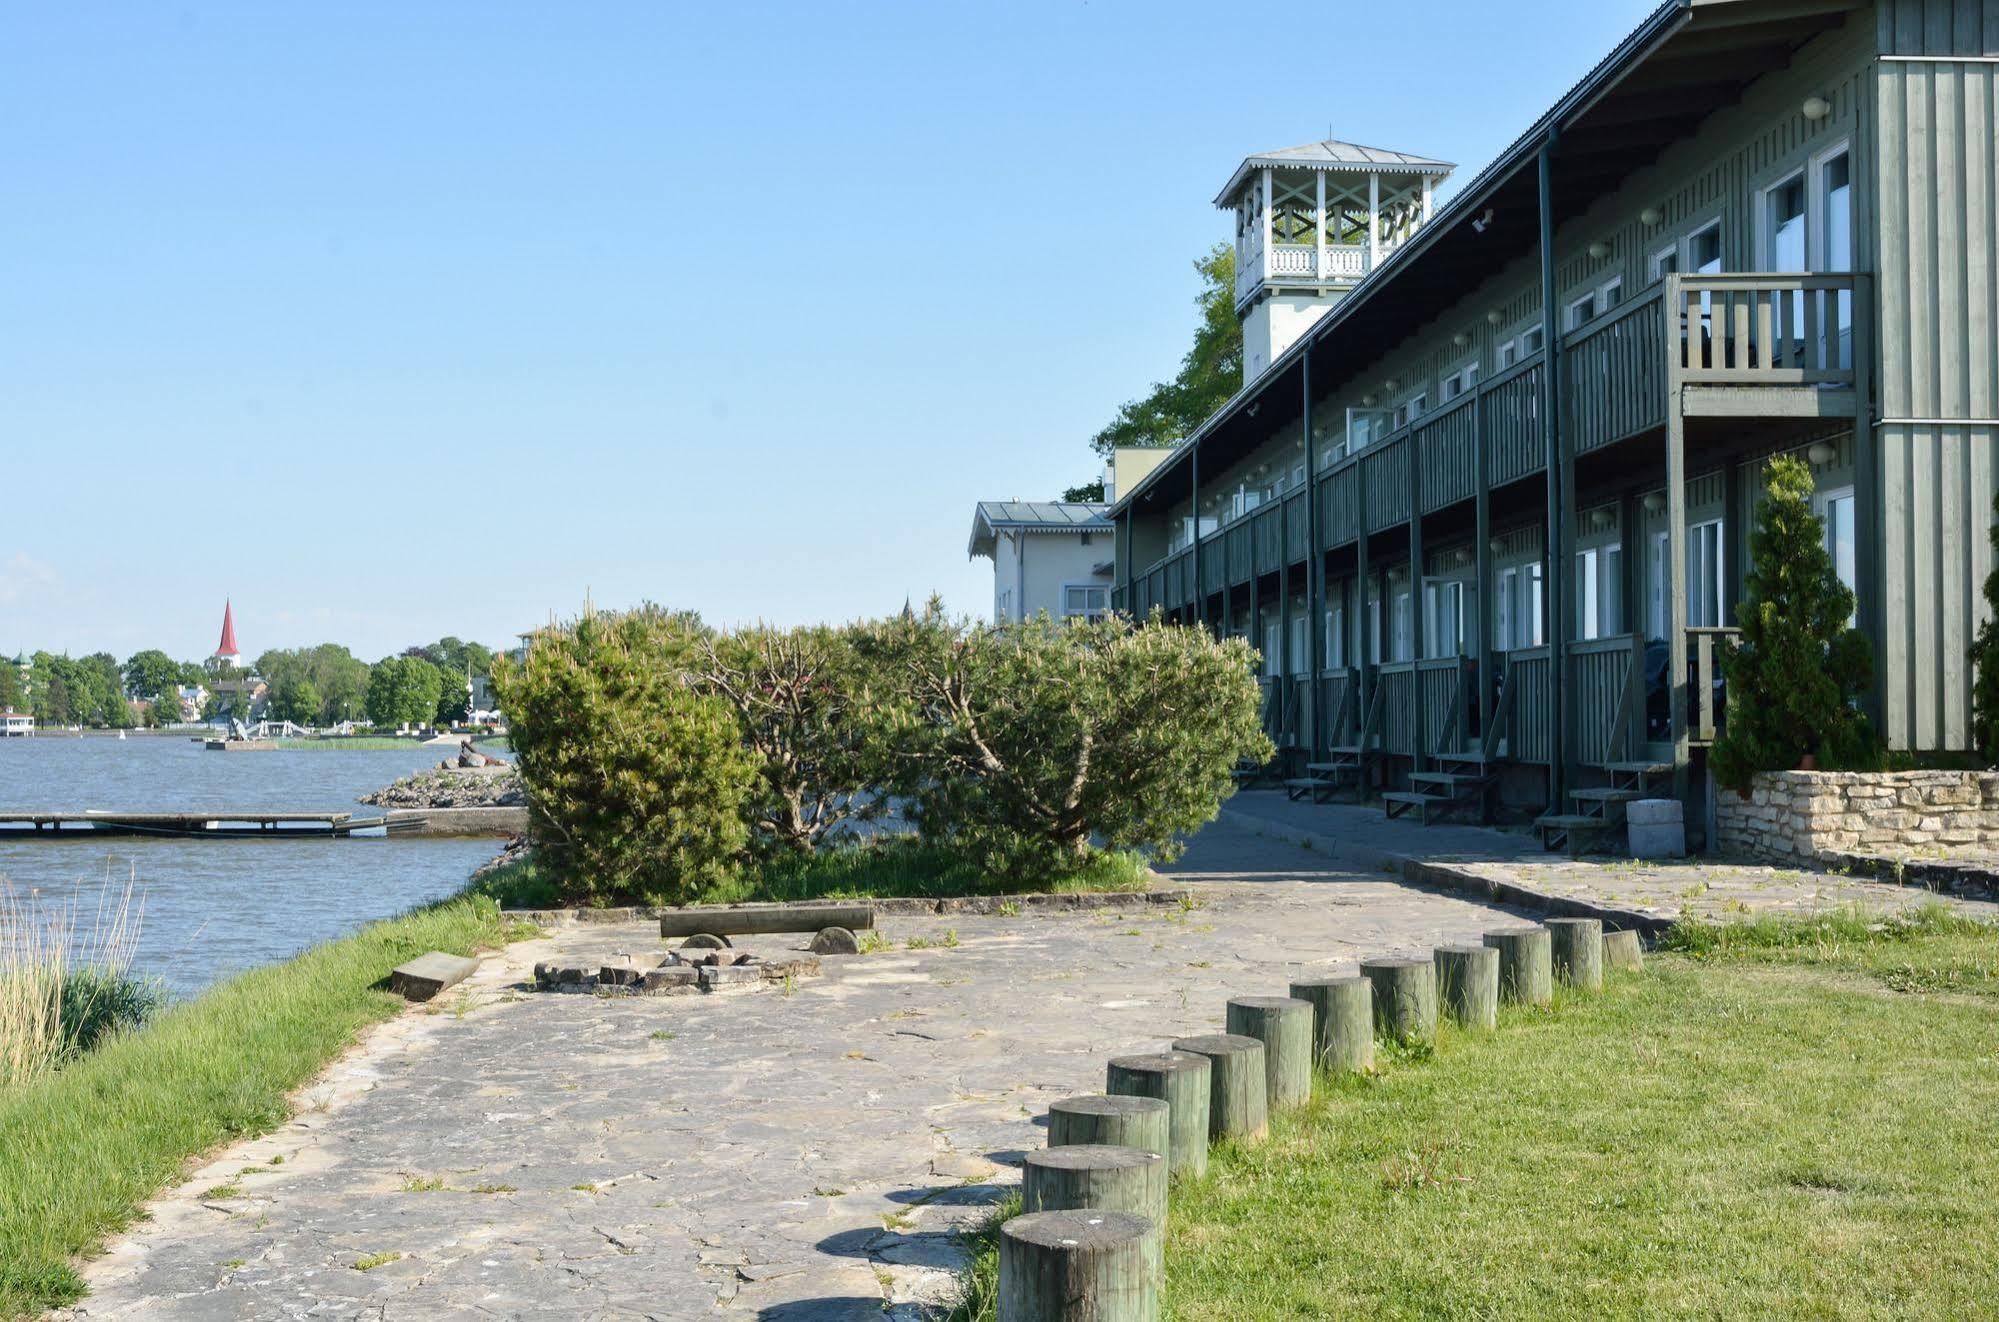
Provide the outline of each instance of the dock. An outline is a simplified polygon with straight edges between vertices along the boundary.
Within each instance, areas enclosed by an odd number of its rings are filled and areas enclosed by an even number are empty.
[[[357,818],[350,812],[247,812],[204,810],[169,812],[129,812],[90,810],[75,812],[0,811],[0,840],[27,838],[79,838],[108,835],[214,839],[267,839],[344,838],[355,832],[379,828],[388,833],[420,830],[424,824],[422,816]]]

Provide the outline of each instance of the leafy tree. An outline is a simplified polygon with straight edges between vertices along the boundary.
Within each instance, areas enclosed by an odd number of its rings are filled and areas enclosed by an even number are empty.
[[[1973,695],[1974,735],[1978,748],[1989,761],[1999,761],[1999,493],[1993,501],[1994,521],[1988,533],[1995,555],[1995,566],[1982,584],[1988,614],[1970,651],[1975,673]]]
[[[28,699],[18,670],[9,659],[0,655],[0,711],[26,712],[28,708]]]
[[[1123,404],[1114,420],[1091,439],[1091,446],[1101,456],[1108,457],[1116,447],[1167,447],[1186,437],[1240,389],[1242,382],[1242,333],[1234,309],[1234,250],[1231,244],[1219,243],[1193,264],[1203,283],[1195,301],[1200,317],[1193,344],[1172,380],[1155,384],[1147,395]]]
[[[869,666],[856,647],[852,631],[813,625],[789,630],[758,626],[702,639],[698,678],[704,690],[722,697],[736,713],[742,739],[761,767],[760,791],[747,804],[754,841],[766,849],[812,853],[850,824],[879,817],[890,802],[885,787],[897,772],[888,678]]]
[[[272,718],[304,725],[318,724],[321,716],[322,698],[311,679],[300,673],[291,673],[273,685],[269,711]]]
[[[1746,796],[1756,772],[1794,769],[1807,754],[1826,766],[1865,767],[1878,762],[1878,746],[1870,724],[1855,703],[1872,682],[1872,654],[1865,637],[1849,625],[1855,598],[1838,577],[1824,542],[1823,523],[1811,510],[1813,478],[1804,460],[1786,455],[1772,461],[1750,538],[1750,571],[1738,617],[1742,636],[1722,661],[1729,701],[1725,726],[1710,757],[1718,783]]]
[[[169,693],[177,695],[182,675],[181,666],[161,650],[147,649],[136,653],[127,660],[123,669],[124,686],[135,697],[152,700]]]
[[[285,718],[306,724],[329,725],[362,718],[366,713],[366,696],[371,668],[340,645],[328,643],[305,649],[267,651],[256,659],[255,670],[270,685],[275,699],[289,689],[296,693],[300,683],[308,684],[318,698],[318,708],[307,715],[292,715]]]
[[[1050,876],[1073,871],[1087,859],[1093,837],[1109,848],[1145,848],[1166,859],[1178,855],[1178,836],[1210,821],[1233,790],[1231,771],[1244,756],[1265,761],[1273,751],[1258,722],[1259,697],[1248,644],[1242,639],[1217,640],[1202,629],[1151,622],[1141,627],[1122,617],[1057,623],[1044,615],[1026,623],[950,628],[934,603],[925,615],[882,622],[864,645],[903,674],[912,702],[894,712],[904,723],[898,740],[911,771],[898,784],[925,836],[946,840],[993,865]]]
[[[1105,483],[1101,477],[1088,483],[1065,489],[1061,499],[1066,502],[1081,502],[1100,503],[1105,500]]]
[[[510,736],[528,798],[531,839],[573,900],[602,903],[625,898],[674,903],[700,898],[737,877],[750,841],[744,806],[757,791],[758,764],[741,741],[737,717],[724,700],[690,682],[706,632],[696,616],[648,606],[622,615],[588,612],[570,624],[538,632],[522,660],[496,659],[492,677],[509,719]]]
[[[440,672],[421,656],[400,656],[385,659],[373,667],[367,684],[365,704],[368,717],[376,726],[392,728],[408,724],[429,724],[435,720],[442,679]]]

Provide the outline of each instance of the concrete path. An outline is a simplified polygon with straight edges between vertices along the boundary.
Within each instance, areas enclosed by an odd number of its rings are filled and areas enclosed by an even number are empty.
[[[1282,992],[1293,975],[1332,971],[1365,954],[1421,951],[1513,920],[1492,906],[1332,865],[1324,856],[1218,823],[1170,871],[1208,897],[1194,910],[886,920],[890,951],[828,962],[827,975],[781,990],[651,1000],[517,992],[534,960],[660,948],[648,925],[575,925],[497,956],[431,1013],[413,1012],[376,1032],[314,1091],[297,1122],[215,1159],[86,1273],[93,1292],[74,1316],[94,1318],[920,1318],[952,1297],[957,1230],[999,1196],[1018,1152],[1044,1142],[1036,1121],[1052,1099],[1101,1088],[1105,1060],[1196,1031],[1218,1031],[1228,995]]]

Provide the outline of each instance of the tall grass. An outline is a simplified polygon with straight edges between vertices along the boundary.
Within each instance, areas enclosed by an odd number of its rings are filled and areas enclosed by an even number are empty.
[[[87,1050],[116,1029],[138,1026],[158,1007],[163,997],[156,984],[132,977],[129,969],[141,925],[142,905],[134,905],[134,880],[117,883],[108,876],[93,896],[82,887],[60,900],[21,892],[0,875],[0,1090],[31,1081]]]

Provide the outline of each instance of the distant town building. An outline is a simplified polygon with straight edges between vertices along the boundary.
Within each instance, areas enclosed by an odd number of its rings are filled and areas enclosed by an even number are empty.
[[[240,667],[241,657],[234,634],[232,605],[226,598],[225,611],[220,640],[216,650],[210,659],[211,668],[230,670]]]
[[[997,621],[1023,621],[1044,611],[1053,618],[1095,618],[1107,611],[1113,567],[1112,525],[1105,516],[1106,504],[1081,502],[982,501],[977,504],[968,547],[970,557],[986,557],[994,562],[993,618]]]
[[[0,737],[16,737],[31,736],[34,732],[34,721],[31,715],[10,710],[0,711]]]

